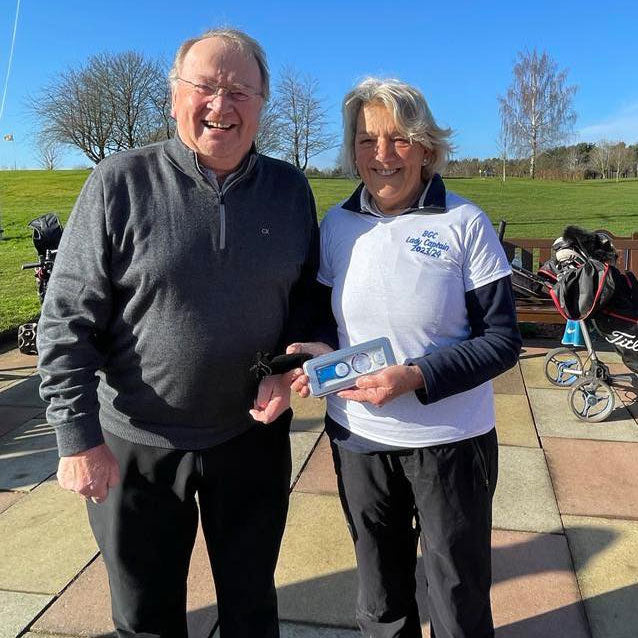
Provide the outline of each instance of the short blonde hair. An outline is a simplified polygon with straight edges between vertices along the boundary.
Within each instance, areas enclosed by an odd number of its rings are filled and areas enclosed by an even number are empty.
[[[186,40],[178,49],[168,77],[171,88],[177,81],[182,64],[187,53],[197,42],[210,38],[220,38],[244,55],[253,57],[259,67],[262,83],[261,92],[265,103],[269,96],[270,88],[270,75],[266,55],[262,47],[256,40],[239,30],[227,27],[220,27],[206,31],[200,36]]]
[[[436,123],[424,97],[418,89],[397,79],[381,79],[370,77],[361,82],[345,96],[342,107],[344,128],[343,157],[344,170],[351,175],[357,175],[354,146],[358,115],[364,105],[376,102],[384,105],[392,115],[399,130],[413,143],[419,143],[431,152],[432,157],[423,168],[423,178],[428,179],[435,173],[441,173],[447,164],[452,148],[449,139],[453,130],[440,128]]]

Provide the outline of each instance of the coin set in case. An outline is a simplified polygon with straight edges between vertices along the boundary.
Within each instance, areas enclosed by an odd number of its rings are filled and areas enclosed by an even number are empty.
[[[305,362],[303,366],[305,373],[308,377],[311,394],[316,397],[324,396],[354,386],[358,378],[378,372],[384,368],[397,364],[389,339],[382,337],[373,340],[318,356]]]

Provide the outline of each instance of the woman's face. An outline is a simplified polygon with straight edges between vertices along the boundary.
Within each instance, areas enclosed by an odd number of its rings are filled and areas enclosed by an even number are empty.
[[[387,213],[399,212],[413,204],[423,186],[421,175],[422,164],[429,152],[419,143],[413,143],[398,131],[393,116],[382,103],[368,103],[361,108],[358,115],[355,139],[355,161],[360,176],[381,211]]]

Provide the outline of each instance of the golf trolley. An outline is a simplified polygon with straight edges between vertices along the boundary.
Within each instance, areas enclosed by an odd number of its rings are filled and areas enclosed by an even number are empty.
[[[603,422],[611,413],[615,406],[615,394],[612,386],[625,382],[633,386],[638,386],[636,374],[632,373],[620,374],[611,374],[607,365],[600,360],[593,345],[587,321],[580,321],[579,324],[586,350],[578,350],[573,347],[564,346],[550,350],[546,355],[544,361],[544,372],[547,379],[554,385],[561,387],[569,387],[568,404],[574,415],[583,421],[592,422]]]
[[[48,213],[29,222],[27,227],[32,228],[33,242],[39,257],[38,262],[23,264],[21,270],[34,269],[34,274],[37,284],[40,303],[44,301],[45,296],[63,230],[58,217],[53,213]],[[36,355],[37,351],[36,341],[37,329],[37,322],[31,322],[20,325],[18,331],[18,348],[23,354]]]
[[[553,385],[570,388],[568,403],[575,416],[586,422],[602,422],[611,414],[615,405],[614,387],[626,383],[638,392],[638,282],[632,272],[623,273],[615,267],[616,253],[610,238],[602,233],[591,233],[571,226],[553,243],[552,258],[538,271],[549,281],[555,281],[548,289],[557,309],[565,319],[571,320],[573,328],[579,327],[585,346],[584,352],[571,347],[554,348],[544,358],[544,374]],[[608,366],[601,361],[592,343],[592,329],[596,332],[619,353],[630,372],[623,374],[611,374]]]

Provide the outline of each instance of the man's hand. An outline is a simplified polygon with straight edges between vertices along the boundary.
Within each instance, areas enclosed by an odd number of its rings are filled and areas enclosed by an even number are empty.
[[[338,396],[345,399],[361,402],[368,402],[376,406],[381,406],[403,394],[424,387],[424,381],[418,366],[395,365],[387,368],[375,374],[359,378],[356,383],[356,387],[338,392]]]
[[[282,375],[271,375],[266,377],[259,383],[258,394],[253,407],[249,412],[253,419],[262,423],[267,424],[272,422],[278,418],[284,411],[290,407],[290,387],[295,370]]]
[[[63,488],[80,494],[96,503],[103,502],[107,497],[109,488],[118,484],[120,480],[119,466],[114,456],[105,443],[75,455],[60,458],[57,474],[59,485]]]
[[[286,354],[307,353],[312,355],[313,357],[332,352],[333,348],[322,342],[305,342],[303,343],[294,343],[289,345],[286,350]],[[302,398],[307,398],[310,394],[309,381],[308,377],[304,374],[302,369],[297,369],[292,371],[291,378],[291,390],[297,393]]]

